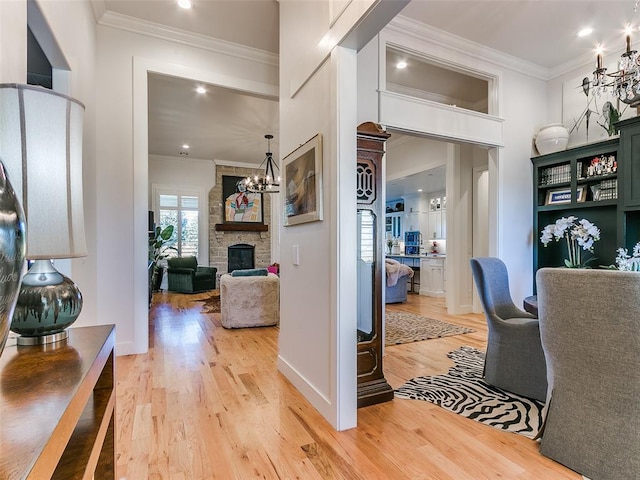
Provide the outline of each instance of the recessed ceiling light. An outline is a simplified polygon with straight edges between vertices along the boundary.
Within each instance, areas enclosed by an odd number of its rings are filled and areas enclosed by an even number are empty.
[[[579,37],[584,37],[589,35],[594,32],[592,27],[586,27],[582,29],[577,33],[578,38]]]
[[[422,189],[418,189],[417,192],[421,192],[424,190]]]
[[[184,9],[188,9],[192,8],[193,4],[194,3],[190,0],[177,0],[177,2],[178,6]]]
[[[405,61],[400,61],[396,64],[396,68],[401,69],[403,69],[407,67],[407,62]]]
[[[190,147],[188,144],[184,144],[183,143],[182,148],[187,149],[191,148]]]
[[[198,86],[196,89],[196,92],[200,94],[203,94],[207,92],[206,88],[202,86]]]

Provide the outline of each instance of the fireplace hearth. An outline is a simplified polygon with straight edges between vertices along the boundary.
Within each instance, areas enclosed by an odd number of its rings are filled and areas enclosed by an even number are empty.
[[[248,244],[237,244],[228,246],[228,257],[227,272],[230,273],[235,270],[246,269],[251,269],[255,268],[255,246]]]

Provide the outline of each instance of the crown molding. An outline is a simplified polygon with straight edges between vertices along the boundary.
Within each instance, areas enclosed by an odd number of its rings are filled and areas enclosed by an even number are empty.
[[[431,43],[466,56],[476,57],[498,66],[522,73],[541,80],[548,81],[553,78],[551,70],[536,64],[529,62],[460,37],[401,15],[398,15],[385,28],[394,33],[411,37],[419,41]]]
[[[177,43],[255,62],[275,67],[279,67],[279,56],[270,52],[187,31],[108,11],[99,18],[98,24],[104,26]]]
[[[243,162],[239,162],[224,160],[214,159],[213,161],[216,167],[221,166],[232,167],[245,168],[255,170],[260,168],[260,164],[254,163]]]
[[[155,160],[160,161],[165,160],[174,161],[178,160],[179,161],[186,161],[205,162],[215,164],[214,160],[208,159],[198,158],[186,156],[181,156],[177,155],[173,156],[171,155],[149,154],[148,158],[151,161]]]

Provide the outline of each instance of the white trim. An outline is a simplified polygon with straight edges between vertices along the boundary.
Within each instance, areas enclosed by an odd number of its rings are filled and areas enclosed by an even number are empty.
[[[295,368],[279,354],[277,360],[277,367],[279,372],[284,375],[305,398],[326,419],[333,417],[333,407],[329,399]]]
[[[109,11],[106,11],[98,21],[99,25],[104,26],[181,44],[247,60],[277,67],[279,63],[279,55],[269,52],[223,40],[155,23]]]
[[[390,22],[387,26],[388,31],[410,37],[423,42],[428,42],[458,53],[479,58],[495,65],[525,74],[541,80],[547,81],[554,77],[549,69],[490,48],[417,21],[404,16],[399,15]]]
[[[411,133],[421,133],[449,141],[460,141],[488,146],[503,146],[503,119],[490,115],[391,92],[379,91],[380,123],[394,130]]]
[[[213,161],[216,166],[223,166],[236,167],[243,168],[256,169],[260,168],[260,164],[255,163],[243,162],[220,160],[214,159]]]
[[[210,159],[205,159],[186,156],[175,156],[167,155],[149,154],[149,160],[163,160],[180,161],[184,160],[185,161],[194,161],[211,162],[215,164],[215,161]]]
[[[335,313],[336,322],[332,322],[332,331],[331,348],[337,349],[331,353],[331,374],[336,390],[332,395],[336,410],[335,426],[338,431],[357,427],[357,352],[356,323],[358,306],[357,301],[357,272],[354,248],[357,243],[357,209],[353,207],[357,204],[356,189],[357,138],[354,134],[357,125],[357,112],[350,100],[357,97],[357,51],[337,46],[331,54],[332,69],[335,73],[334,83],[337,87],[335,117],[337,128],[329,149],[329,156],[337,151],[336,172],[330,175],[334,180],[337,187],[336,194],[331,200],[330,211],[336,214],[331,217],[332,229],[337,237],[337,244],[331,248],[331,263],[336,266],[337,276],[331,295],[332,299],[331,311]]]
[[[198,254],[197,256],[199,265],[209,265],[209,218],[208,195],[204,189],[191,186],[158,184],[153,183],[151,187],[152,189],[152,209],[158,219],[160,209],[159,200],[159,195],[163,194],[183,196],[196,196],[198,200]],[[181,211],[194,211],[194,209],[186,208],[182,208],[179,204],[174,210]],[[180,227],[177,234],[180,235]]]

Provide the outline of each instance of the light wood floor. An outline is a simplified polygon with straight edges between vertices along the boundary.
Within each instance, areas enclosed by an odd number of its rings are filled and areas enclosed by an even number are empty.
[[[427,402],[395,399],[391,402],[358,410],[358,428],[337,433],[276,370],[278,328],[225,330],[219,324],[219,314],[202,314],[200,302],[206,294],[188,295],[162,293],[155,295],[150,317],[150,349],[148,354],[117,357],[117,478],[122,480],[161,479],[326,479],[462,479],[581,479],[579,475],[540,455],[537,443],[522,436],[502,432],[449,412]],[[386,378],[395,389],[413,376],[445,373],[451,364],[445,354],[463,344],[484,348],[487,328],[480,315],[448,316],[442,300],[410,294],[409,302],[388,308],[412,312],[477,329],[476,333],[389,347],[385,359]]]

